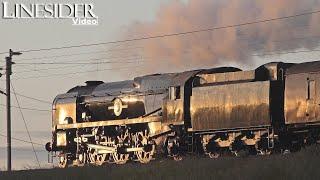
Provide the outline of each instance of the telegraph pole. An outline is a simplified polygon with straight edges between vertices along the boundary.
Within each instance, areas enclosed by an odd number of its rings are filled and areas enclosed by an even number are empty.
[[[12,73],[11,65],[12,61],[12,59],[9,55],[9,57],[6,57],[6,95],[7,109],[6,107],[7,113],[7,170],[10,171],[11,171],[11,165],[12,167],[11,160],[11,105],[10,82],[10,76]]]
[[[23,53],[17,52],[13,52],[10,48],[9,52],[9,56],[5,58],[6,60],[6,91],[5,96],[6,94],[7,108],[6,106],[7,114],[7,171],[11,171],[12,170],[11,155],[11,101],[10,86],[11,82],[10,81],[10,77],[12,73],[12,64],[13,66],[14,62],[12,62],[12,56],[16,55],[20,55]]]

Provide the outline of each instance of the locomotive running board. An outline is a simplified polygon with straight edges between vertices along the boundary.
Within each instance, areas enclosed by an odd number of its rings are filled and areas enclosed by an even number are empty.
[[[95,122],[89,122],[70,124],[62,124],[56,125],[56,129],[75,129],[93,127],[109,126],[122,125],[127,125],[141,123],[159,122],[161,121],[161,117],[157,116],[149,116],[147,117],[143,117],[131,119],[112,120],[99,121]]]

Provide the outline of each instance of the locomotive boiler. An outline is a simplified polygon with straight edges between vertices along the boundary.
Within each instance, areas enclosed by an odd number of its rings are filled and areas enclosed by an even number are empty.
[[[147,163],[154,158],[156,154],[162,153],[172,157],[177,160],[186,152],[195,152],[207,154],[210,158],[216,158],[225,154],[232,154],[237,156],[242,152],[264,155],[276,152],[290,151],[297,150],[305,145],[315,143],[319,140],[320,120],[320,96],[318,92],[320,81],[320,62],[311,62],[298,64],[277,62],[271,62],[255,69],[246,71],[233,67],[222,67],[189,71],[177,73],[156,74],[138,77],[126,81],[107,83],[99,81],[88,81],[85,86],[78,86],[71,89],[66,93],[57,96],[53,103],[52,132],[52,141],[46,145],[46,150],[57,153],[60,166],[92,164],[100,165],[106,162],[112,163],[123,164],[130,160]]]

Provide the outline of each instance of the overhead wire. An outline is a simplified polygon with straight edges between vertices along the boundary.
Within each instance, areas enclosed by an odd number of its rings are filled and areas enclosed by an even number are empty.
[[[67,65],[57,67],[47,68],[40,68],[34,69],[23,71],[18,71],[13,74],[17,74],[28,73],[41,72],[46,71],[46,74],[48,70],[53,70],[60,69],[58,70],[65,69],[70,69],[74,68],[83,67],[84,64],[71,64],[71,66],[65,66]],[[97,65],[98,63],[91,64],[89,62],[85,68],[87,68],[89,66]],[[137,61],[133,61],[131,62],[127,62],[128,64],[131,63],[137,63]],[[64,63],[62,63],[58,65],[64,65],[62,64]],[[100,63],[103,64],[105,63]],[[57,65],[59,64],[56,64]]]
[[[63,57],[68,57],[80,55],[91,54],[96,54],[112,52],[125,51],[127,51],[137,49],[143,49],[143,46],[136,46],[138,47],[121,48],[111,49],[99,51],[94,51],[78,53],[65,54],[52,56],[46,56],[29,58],[19,59],[19,58],[15,61],[21,62],[33,60],[38,60],[45,59],[43,60],[55,59]],[[305,36],[301,37],[297,37],[288,39],[272,41],[267,41],[269,42],[273,42],[277,43],[280,42],[296,40],[301,39],[317,38],[320,37],[320,36]],[[252,41],[246,41],[249,42],[248,45],[257,44],[263,44],[264,42],[255,41],[251,42]],[[304,25],[302,26],[294,26],[297,27],[309,27],[309,25]],[[237,37],[242,36],[246,36],[242,34],[237,34]],[[243,38],[240,40],[248,40],[248,38]]]
[[[19,65],[20,64],[21,64],[25,65],[23,64],[38,65],[62,65],[60,64],[69,65],[67,64],[74,65],[80,65],[95,64],[93,65],[100,64],[117,64],[122,63],[120,64],[127,63],[136,63],[136,61],[101,61],[97,62],[37,62],[21,63],[15,63]],[[100,58],[98,59],[90,59],[93,60],[101,60],[106,58]],[[131,60],[134,60],[138,58],[132,58]],[[131,59],[127,59],[129,60]]]
[[[239,27],[244,26],[261,23],[266,23],[268,22],[280,20],[294,18],[302,16],[310,15],[320,13],[320,9],[316,11],[306,12],[292,15],[273,18],[270,18],[253,21],[236,24],[221,26],[214,27],[210,28],[194,30],[182,32],[173,33],[165,34],[135,38],[121,40],[102,42],[98,43],[84,44],[67,46],[57,47],[48,48],[34,49],[24,50],[18,51],[23,53],[30,52],[48,51],[55,50],[67,49],[74,48],[85,47],[102,45],[113,44],[129,42],[135,41],[139,41],[153,39],[169,37],[176,36],[184,35],[202,32],[211,31],[230,28],[235,27]],[[6,52],[2,52],[1,54],[8,53]]]
[[[118,63],[118,62],[99,62],[87,63],[83,63],[77,62],[79,63],[60,63],[63,64],[89,64],[87,65],[92,64],[96,64],[113,63]],[[265,54],[255,54],[252,56],[260,56],[271,55],[275,55],[276,53],[269,54],[263,53]],[[48,64],[52,64],[54,65],[59,63],[48,62],[50,63],[29,63],[34,65],[37,64],[44,64],[44,65]],[[303,14],[292,15],[295,17],[308,14],[309,13],[301,13]],[[279,52],[279,54],[287,54],[284,52]],[[309,52],[317,51],[319,50],[310,50],[312,51],[307,51]],[[320,11],[316,11],[314,12],[310,12],[313,13],[317,13]],[[122,50],[129,50],[127,49],[119,49]],[[69,56],[67,55],[60,55],[63,56]],[[287,17],[283,17],[279,19],[285,18]],[[23,65],[23,63],[20,63],[20,65]],[[69,54],[72,55],[77,55],[75,54]],[[73,67],[75,66],[70,66],[70,68]],[[32,72],[34,71],[32,70],[31,70],[29,71]],[[296,53],[294,52],[289,52],[292,53]],[[278,19],[280,18],[276,18],[274,19]],[[304,52],[308,52],[306,51],[304,51]],[[77,53],[80,54],[82,53]],[[55,56],[58,57],[60,56]],[[100,59],[95,59],[98,60]],[[122,62],[119,62],[119,64],[120,63]],[[132,62],[127,62],[130,63]],[[34,70],[35,71],[36,71],[38,70]],[[138,48],[140,48],[139,46]],[[83,54],[85,54],[84,52]],[[54,57],[53,55],[52,57]],[[32,59],[31,57],[30,59]],[[49,69],[48,67],[47,69]]]
[[[66,65],[62,66],[47,68],[27,68],[30,70],[18,71],[17,71],[13,74],[17,74],[26,73],[32,72],[32,73],[36,71],[36,72],[40,72],[49,70],[62,69],[75,68],[84,66],[81,64],[77,65],[73,65],[67,66]],[[92,64],[95,65],[97,64]]]
[[[11,137],[11,139],[21,142],[28,143],[28,144],[33,143],[34,145],[41,146],[42,147],[46,145],[39,143],[32,141],[33,142],[22,139],[14,137]],[[7,138],[7,136],[1,133],[0,132],[0,136],[6,138]]]
[[[96,64],[100,64],[125,63],[133,63],[129,61],[128,62],[124,61],[108,61],[90,62],[86,62],[88,61],[96,60],[100,60],[113,59],[111,58],[94,58],[96,59],[80,60],[85,62],[80,62],[77,60],[78,62],[69,61],[65,62],[55,62],[57,61],[51,62],[37,62],[21,63],[17,63],[17,65],[49,65],[66,64],[72,64],[70,65],[77,64]],[[310,37],[300,37],[287,39],[283,40],[279,40],[273,41],[271,42],[275,42],[279,43],[292,40],[303,39],[307,39],[311,38],[320,37],[320,36],[312,36]],[[307,50],[303,52],[310,52],[317,51],[319,50]],[[271,51],[267,53],[271,53],[273,52],[277,53],[281,51]],[[260,42],[255,42],[252,44],[263,44]],[[283,50],[281,54],[286,54]],[[260,56],[256,54],[255,54],[252,56]],[[36,70],[31,70],[31,72],[34,71],[38,71]],[[125,59],[128,60],[133,60],[131,59]],[[73,67],[75,66],[71,66],[69,67]],[[300,52],[302,51],[297,51]],[[129,57],[131,56],[126,56]],[[47,70],[46,68],[45,70]],[[27,72],[29,72],[28,70]]]
[[[17,95],[24,98],[29,99],[40,102],[48,104],[52,104],[52,102],[44,100],[29,96],[19,93],[16,92]],[[2,90],[1,88],[0,90],[4,92],[3,88]],[[14,91],[9,91],[12,92]]]
[[[144,67],[146,65],[141,65],[139,66],[129,67],[111,68],[94,70],[82,71],[72,72],[64,73],[60,73],[45,75],[41,76],[41,75],[34,76],[20,77],[13,78],[13,80],[30,79],[37,78],[35,79],[40,78],[46,77],[59,76],[65,75],[80,74],[87,73],[104,71],[113,70],[118,70],[130,68],[140,67]],[[310,50],[292,51],[287,52],[271,51],[267,53],[255,54],[251,55],[253,56],[264,56],[277,55],[294,54],[298,53],[315,52],[320,52],[320,49],[313,49],[315,50]],[[144,60],[142,61],[136,61],[136,63],[140,62],[144,63],[145,62],[153,62],[151,61]],[[148,59],[153,57],[144,57],[144,59]],[[186,51],[186,53],[190,53],[190,51]],[[161,62],[164,63],[166,62]]]
[[[9,107],[20,109],[28,110],[32,111],[47,112],[53,112],[50,110],[40,109],[32,108],[24,107],[12,106],[12,105]],[[0,106],[5,107],[7,106],[4,104],[0,104]]]
[[[56,62],[36,62],[20,63],[16,63],[16,65],[80,65],[78,66],[84,65],[88,65],[107,64],[119,64],[132,63],[136,63],[136,61],[97,61],[99,60],[110,59],[108,58],[97,58],[95,59],[88,59],[88,61],[96,60],[97,62]],[[271,51],[261,54],[253,54],[250,56],[259,56],[277,54],[287,54],[305,52],[316,52],[320,50],[318,49],[312,49],[312,50],[292,51]],[[67,66],[69,67],[62,66],[64,67],[48,68],[40,69],[36,69],[24,71],[18,71],[18,73],[27,72],[31,72],[43,70],[57,69],[62,68],[71,68],[76,66]],[[134,60],[137,58],[132,58],[130,59],[124,59],[127,60]],[[276,41],[279,42],[281,41]],[[189,51],[184,51],[187,52]],[[139,61],[142,62],[144,61]]]
[[[137,63],[138,59],[142,57],[140,56],[126,56],[129,57],[134,57],[132,58],[122,59],[118,59],[122,61],[99,61],[97,60],[102,60],[113,59],[111,58],[103,58],[87,59],[87,61],[83,60],[82,60],[75,62],[67,61],[69,62],[55,62],[57,61],[51,62],[44,62],[46,63],[40,62],[36,62],[20,63],[16,63],[16,65],[26,65],[31,66],[31,65],[35,66],[40,65],[71,65],[69,66],[63,66],[48,68],[35,68],[37,67],[31,68],[27,68],[28,70],[19,71],[15,71],[14,74],[29,73],[45,71],[56,69],[66,69],[70,68],[85,67],[82,65],[86,65],[85,68],[89,66],[95,65],[108,64],[128,64]],[[87,62],[89,61],[95,61],[93,62]],[[131,61],[134,60],[136,61]]]
[[[208,31],[220,29],[233,27],[240,26],[248,25],[258,23],[267,22],[276,20],[285,19],[301,16],[308,15],[312,14],[319,13],[320,11],[314,11],[312,12],[307,12],[299,14],[295,14],[295,15],[281,17],[269,19],[266,19],[257,21],[249,22],[238,24],[226,26],[216,27],[212,28],[204,29],[197,30],[184,32],[178,33],[168,34],[156,36],[143,37],[143,39],[148,38],[158,38],[164,36],[172,36],[186,34],[199,32],[204,31]],[[70,48],[82,46],[86,46],[97,45],[97,44],[88,44],[86,45],[79,45],[75,46],[59,47],[58,49],[65,48]],[[45,50],[50,50],[46,49],[38,49],[36,50],[32,50],[24,51],[22,52],[27,52]],[[261,56],[265,54],[258,55],[260,54],[255,54],[252,56]],[[110,41],[112,42],[106,42],[107,44],[112,43],[114,43],[114,41]],[[41,63],[44,64],[57,64],[55,63]],[[282,52],[278,54],[287,54],[284,52]],[[138,40],[136,39],[129,39],[129,41],[134,40]],[[50,48],[51,51],[52,49],[56,49],[58,48]],[[104,62],[97,62],[97,64],[100,63],[104,63]],[[126,40],[121,40],[121,42],[124,41],[128,41]],[[73,63],[76,64],[83,64],[81,63]],[[109,63],[110,62],[106,62],[105,63]],[[91,64],[93,63],[89,63],[87,64]],[[311,51],[308,52],[312,52],[312,49]]]
[[[78,66],[67,66],[51,68],[45,68],[42,70],[59,69],[64,69],[78,67],[82,65],[82,64],[93,65],[98,64],[102,64],[125,63],[134,63],[136,62],[124,61],[114,61],[86,62],[73,62],[68,61],[68,62],[42,62],[22,63],[16,63],[19,65],[23,64],[23,65],[27,64],[34,65],[54,65],[61,64],[80,65]],[[269,52],[268,52],[260,54],[254,54],[251,56],[262,56],[280,54],[286,54],[287,51],[271,51]],[[285,41],[301,39],[307,39],[316,37],[317,36],[314,36],[310,37],[300,37],[283,40],[272,41],[274,42],[278,42],[280,43]],[[312,50],[294,51],[290,51],[290,55],[291,53],[306,52],[316,52],[319,50],[315,49],[317,50]],[[23,71],[19,71],[19,73],[25,72],[29,72],[40,71],[43,69],[37,69],[33,68],[35,69]],[[110,59],[108,58],[98,58],[94,59],[88,59],[87,61],[97,60]],[[259,43],[255,42],[254,44],[260,44],[260,41]],[[131,59],[127,59],[125,60],[129,60]]]
[[[46,59],[44,60],[54,59],[62,57],[67,57],[85,54],[94,54],[112,52],[122,51],[138,49],[143,49],[142,45],[137,47],[133,47],[118,49],[119,48],[104,50],[100,51],[96,51],[79,53],[63,54],[64,55],[48,56],[38,57],[23,59],[17,59],[18,62],[31,60],[35,60]],[[320,37],[320,36],[304,36],[302,37],[298,37],[287,39],[282,40],[268,41],[269,42],[282,43],[280,42],[296,40],[301,39],[305,39],[316,38]],[[246,42],[250,42],[245,45],[263,45],[264,42],[254,41],[252,42],[248,41]],[[310,25],[295,26],[293,27],[299,28],[310,27]],[[237,34],[237,37],[241,36],[245,36],[248,34]],[[240,39],[243,40],[247,40],[244,38]],[[293,30],[295,29],[291,29],[289,30]],[[314,39],[316,40],[318,39]]]
[[[52,104],[52,102],[40,99],[28,96],[21,94],[16,92],[15,94],[19,96],[24,98],[29,99],[43,103],[48,104]]]
[[[82,55],[99,54],[111,52],[115,52],[122,51],[138,49],[142,49],[144,47],[135,47],[131,48],[115,49],[104,50],[100,51],[94,51],[78,53],[65,54],[52,56],[46,56],[31,58],[17,59],[17,61],[21,62],[26,61],[33,60],[50,59],[55,58],[68,57]]]
[[[113,70],[118,70],[129,69],[139,67],[141,66],[131,66],[129,67],[112,68],[102,69],[98,69],[85,71],[81,71],[75,72],[54,74],[40,76],[36,76],[20,77],[14,78],[11,80],[15,80],[30,79],[47,77],[51,77],[55,76],[53,77],[68,75],[80,74],[87,73],[91,73],[104,71]]]
[[[21,116],[22,119],[24,123],[25,128],[27,132],[29,139],[30,142],[35,156],[36,160],[38,164],[39,168],[41,168],[41,165],[37,155],[37,152],[35,150],[34,144],[33,144],[31,136],[29,131],[28,126],[23,113],[19,103],[18,98],[15,92],[14,86],[13,85],[11,81],[10,84],[13,91],[13,93],[15,97],[16,102],[18,106]]]
[[[301,37],[295,37],[287,39],[282,39],[278,40],[266,41],[268,42],[277,43],[281,43],[290,41],[303,40],[308,40],[310,39],[318,41],[320,40],[315,38],[320,38],[320,36],[303,36]],[[253,41],[255,42],[250,42],[246,45],[251,45],[249,46],[256,45],[264,45],[265,43],[266,42]]]
[[[293,54],[299,53],[312,52],[320,52],[320,49],[315,49],[311,50],[307,50],[291,51],[284,51],[286,52],[278,51],[270,51],[265,53],[257,54],[253,54],[250,56],[263,56],[278,55]]]

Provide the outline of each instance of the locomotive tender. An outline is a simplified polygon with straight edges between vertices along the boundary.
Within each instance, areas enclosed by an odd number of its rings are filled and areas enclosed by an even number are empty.
[[[58,95],[53,102],[52,129],[52,141],[46,145],[46,150],[58,153],[60,167],[66,167],[71,164],[76,165],[93,164],[100,165],[106,162],[123,164],[130,160],[146,163],[153,159],[155,154],[161,152],[178,160],[182,152],[199,152],[209,155],[212,159],[226,153],[237,155],[243,151],[261,155],[284,150],[297,150],[305,145],[316,143],[320,136],[320,61],[295,64],[291,63],[273,62],[261,66],[252,71],[245,71],[232,67],[222,67],[189,71],[178,73],[156,74],[138,77],[126,81],[107,83],[99,81],[88,81],[85,86],[78,86],[71,89],[66,93]]]

